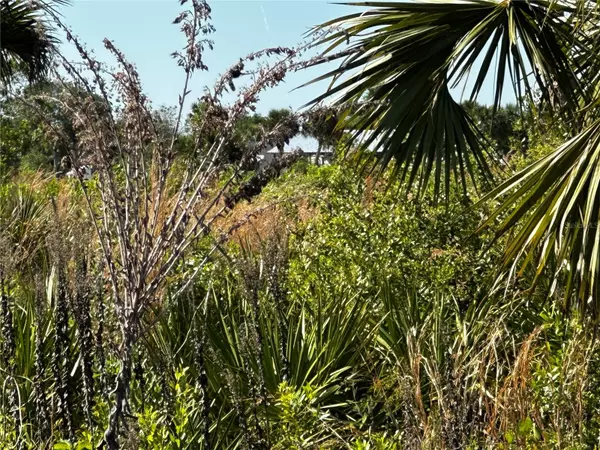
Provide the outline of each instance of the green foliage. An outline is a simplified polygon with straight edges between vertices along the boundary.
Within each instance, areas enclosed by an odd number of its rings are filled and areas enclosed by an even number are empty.
[[[455,199],[453,209],[414,199],[397,200],[397,192],[403,188],[399,183],[384,186],[373,181],[365,192],[359,177],[343,166],[321,169],[326,194],[317,201],[320,219],[300,227],[293,241],[296,257],[293,263],[296,270],[291,272],[293,291],[306,296],[314,295],[318,292],[348,288],[363,294],[375,295],[382,285],[389,284],[398,292],[413,286],[427,285],[440,290],[449,289],[460,298],[467,294],[474,296],[483,279],[485,269],[491,266],[495,251],[479,254],[486,240],[482,236],[471,237],[471,233],[481,218],[475,211],[459,214],[463,208]]]
[[[406,187],[386,174],[366,181],[351,162],[318,167],[301,162],[267,187],[256,202],[287,202],[290,222],[278,226],[269,240],[256,244],[242,240],[225,248],[227,258],[215,257],[190,289],[175,298],[183,272],[194,269],[204,241],[198,243],[143,318],[149,331],[135,344],[128,421],[121,440],[124,449],[261,448],[400,450],[406,448],[520,448],[585,447],[593,444],[599,423],[597,382],[598,346],[585,325],[576,319],[567,321],[543,296],[526,297],[512,283],[490,290],[501,255],[485,235],[471,236],[482,216],[475,209],[464,210],[461,193],[452,191],[449,208],[435,203],[431,192],[421,200],[396,195]],[[87,448],[98,445],[109,416],[111,387],[118,373],[116,311],[108,306],[104,275],[96,263],[97,249],[81,236],[86,216],[77,213],[81,193],[64,181],[39,182],[37,192],[20,185],[2,188],[2,237],[27,250],[36,272],[9,270],[10,322],[3,316],[1,321],[12,329],[17,343],[13,369],[21,400],[19,408],[2,407],[5,429],[2,444],[10,449],[19,434],[28,447]],[[44,430],[39,414],[41,404],[53,418],[53,433]],[[85,360],[91,357],[93,392],[86,383]],[[306,219],[300,220],[300,206],[288,199],[305,198]],[[65,415],[59,399],[65,392],[70,415]],[[15,410],[23,414],[23,428],[15,419]],[[77,271],[85,259],[86,276]],[[9,389],[3,397],[7,406],[11,398]],[[0,382],[13,383],[1,372]],[[51,207],[50,197],[63,198]],[[89,323],[85,319],[85,305],[89,305]],[[94,341],[86,340],[88,326]],[[4,331],[0,343],[8,342]]]
[[[45,152],[46,142],[40,129],[30,121],[23,118],[9,119],[3,116],[0,120],[0,133],[2,137],[2,141],[0,145],[0,179],[8,176],[16,168],[20,166],[24,169],[35,170],[42,168],[51,168],[51,156]]]
[[[526,153],[529,148],[529,138],[527,130],[523,123],[522,114],[517,105],[511,104],[500,107],[495,111],[492,107],[480,105],[473,101],[467,101],[462,105],[476,125],[494,144],[499,154],[504,155],[508,154],[513,148],[519,149],[521,153]]]
[[[183,368],[175,371],[173,380],[168,388],[173,392],[174,400],[172,411],[162,411],[150,405],[145,408],[138,418],[139,433],[137,437],[141,449],[153,450],[154,449],[175,450],[199,448],[202,430],[195,417],[200,409],[200,398],[201,394],[197,386],[189,380],[188,368]]]
[[[221,155],[221,159],[227,164],[233,164],[239,162],[246,153],[258,145],[265,132],[270,133],[278,127],[278,131],[267,144],[275,145],[282,151],[285,144],[299,132],[299,124],[297,120],[289,109],[273,109],[265,116],[256,113],[245,115],[237,120]],[[188,119],[192,134],[198,141],[198,151],[201,156],[209,151],[219,133],[221,128],[225,126],[227,117],[222,109],[200,102],[192,105],[192,111]]]
[[[0,130],[3,138],[0,144],[0,179],[20,169],[26,171],[53,170],[57,172],[69,169],[61,166],[63,157],[67,154],[68,150],[77,144],[74,127],[66,112],[61,107],[59,102],[64,94],[62,85],[55,81],[44,81],[24,88],[14,96],[3,99],[1,106],[3,114],[0,120]],[[78,95],[82,95],[81,89],[68,84],[66,88]]]
[[[400,450],[402,447],[397,438],[388,437],[386,433],[376,433],[368,438],[362,438],[353,443],[352,450]]]
[[[316,391],[309,385],[304,385],[300,390],[295,390],[284,381],[279,387],[275,402],[275,406],[280,409],[276,441],[275,449],[292,449],[296,450],[308,448],[327,439],[330,433],[325,422],[327,414],[322,414],[318,405]]]

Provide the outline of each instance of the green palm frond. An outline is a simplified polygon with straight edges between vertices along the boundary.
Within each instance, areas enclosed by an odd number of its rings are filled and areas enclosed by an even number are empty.
[[[547,276],[549,270],[553,271],[554,286],[559,286],[567,309],[571,306],[571,301],[575,299],[582,315],[588,314],[596,318],[600,315],[600,150],[600,120],[596,120],[582,132],[561,146],[554,152],[521,171],[499,186],[481,201],[486,201],[492,198],[501,199],[500,205],[482,226],[488,226],[498,220],[497,237],[501,236],[516,228],[504,255],[504,268],[518,275],[533,264],[536,270],[534,286],[540,276]]]
[[[505,1],[484,0],[418,1],[350,3],[369,10],[336,19],[319,26],[320,30],[332,27],[340,29],[322,39],[322,44],[328,44],[327,54],[348,43],[348,51],[341,53],[341,66],[315,80],[331,79],[329,90],[312,102],[317,103],[328,99],[337,104],[355,105],[354,112],[346,117],[344,126],[352,130],[353,144],[362,139],[366,145],[374,145],[382,152],[381,160],[384,166],[394,158],[399,164],[402,176],[424,188],[433,172],[438,192],[443,182],[447,194],[451,176],[465,184],[467,177],[489,179],[490,171],[486,162],[486,143],[463,107],[451,98],[450,88],[463,85],[470,76],[473,81],[470,98],[477,99],[488,76],[494,77],[494,106],[500,105],[507,79],[511,82],[518,99],[534,101],[534,90],[540,91],[542,99],[553,101],[558,97],[565,106],[575,110],[583,94],[572,59],[574,49],[583,48],[574,19],[578,6],[566,1],[520,0]],[[365,102],[364,97],[369,92],[373,97]]]
[[[4,258],[9,256],[9,266],[18,266],[21,271],[30,264],[32,259],[37,257],[42,261],[48,259],[44,243],[47,234],[49,217],[49,210],[47,206],[33,188],[22,186],[7,185],[0,190],[0,245],[7,245],[7,250],[10,250],[10,255],[3,254]],[[0,269],[3,264],[0,259]]]
[[[52,52],[57,41],[52,34],[52,30],[44,16],[47,11],[55,14],[54,5],[67,4],[66,0],[56,0],[52,2],[39,2],[35,3],[24,0],[1,0],[0,5],[0,82],[7,85],[15,73],[21,72],[25,73],[30,81],[36,81],[43,77],[49,67]]]

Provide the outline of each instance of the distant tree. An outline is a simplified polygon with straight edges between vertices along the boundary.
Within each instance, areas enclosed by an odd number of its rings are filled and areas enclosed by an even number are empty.
[[[294,138],[300,131],[300,123],[297,116],[289,109],[282,108],[280,109],[271,109],[263,121],[264,127],[267,132],[274,130],[276,126],[279,127],[280,131],[273,143],[279,151],[280,155],[283,154],[285,145],[289,144],[290,139]]]
[[[14,118],[2,114],[0,117],[0,179],[21,165],[23,158],[28,155],[34,160],[30,166],[44,166],[51,167],[49,159],[37,150],[44,147],[41,141],[41,135],[35,125],[24,117]]]
[[[226,125],[227,117],[224,112],[214,107],[209,107],[206,103],[198,102],[193,105],[188,121],[193,136],[200,141],[199,148],[201,152],[207,152],[214,143],[216,138],[221,136],[223,127]],[[236,122],[231,138],[224,148],[220,156],[220,160],[225,163],[230,164],[234,163],[240,160],[249,144],[257,139],[261,132],[261,128],[264,118],[257,114],[246,114]]]
[[[24,163],[32,168],[43,168],[52,169],[56,172],[61,171],[61,161],[77,143],[72,122],[67,116],[58,101],[62,95],[64,88],[53,81],[43,81],[27,86],[15,97],[4,99],[0,104],[2,115],[0,123],[3,138],[0,143],[3,157],[1,164],[3,173]],[[78,89],[73,86],[69,86],[74,92]]]
[[[155,109],[152,113],[154,125],[157,127],[157,135],[161,140],[163,145],[168,145],[173,137],[172,133],[175,128],[176,120],[176,109],[177,108],[163,105]],[[193,146],[193,137],[189,132],[189,130],[179,130],[175,139],[173,150],[176,154],[189,154]]]
[[[318,106],[311,109],[304,114],[302,124],[302,134],[306,136],[311,137],[317,140],[318,146],[316,157],[316,163],[318,164],[322,150],[335,146],[342,136],[343,130],[338,127],[338,114],[335,109],[322,106]]]
[[[266,144],[276,146],[282,154],[285,145],[300,132],[300,124],[296,114],[288,109],[273,109],[265,116],[256,113],[244,115],[236,122],[229,140],[221,156],[223,162],[230,164],[238,162],[249,148],[254,148],[265,135],[271,133],[271,137]],[[192,111],[189,118],[189,122],[192,134],[201,141],[200,148],[206,151],[214,144],[214,139],[222,134],[222,129],[226,124],[227,117],[225,113],[217,107],[209,107],[206,103],[198,102],[192,106]]]
[[[521,113],[517,105],[511,104],[498,107],[495,112],[493,107],[480,104],[474,101],[466,101],[462,105],[465,110],[474,121],[476,126],[494,142],[498,151],[504,155],[508,154],[511,149],[511,141],[516,140],[520,141],[520,147],[521,151],[526,152],[527,148],[527,132],[522,125]]]

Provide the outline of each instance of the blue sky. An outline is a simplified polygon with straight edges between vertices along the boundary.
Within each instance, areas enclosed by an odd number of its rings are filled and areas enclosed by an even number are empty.
[[[111,39],[138,68],[144,89],[155,105],[175,105],[181,89],[183,73],[169,54],[183,46],[184,38],[177,25],[172,25],[172,21],[182,9],[177,0],[73,0],[72,5],[62,9],[65,21],[89,49],[95,49],[98,59],[112,64],[113,60],[103,48],[102,41],[105,36]],[[212,86],[217,77],[241,57],[251,52],[270,46],[294,46],[303,39],[303,34],[313,26],[348,12],[353,8],[317,0],[287,1],[214,0],[209,2],[216,32],[213,36],[215,49],[206,53],[205,60],[210,72],[199,72],[193,77],[191,97],[197,98],[205,85]],[[320,67],[291,75],[282,86],[263,94],[258,111],[265,112],[272,108],[289,107],[298,108],[325,90],[323,83],[292,92],[294,88],[312,79],[324,70]],[[68,43],[63,43],[63,51],[71,58],[76,59],[76,52]]]
[[[182,86],[183,72],[169,55],[184,46],[184,38],[177,25],[173,25],[172,21],[182,10],[178,0],[72,0],[72,4],[62,9],[65,21],[90,49],[95,49],[99,60],[113,64],[114,60],[104,49],[102,41],[106,36],[112,40],[138,68],[144,88],[155,106],[166,105],[175,105]],[[310,28],[331,19],[357,10],[357,8],[319,0],[209,0],[216,33],[212,36],[215,42],[215,50],[206,52],[205,61],[210,71],[197,73],[192,81],[190,100],[198,98],[206,85],[212,86],[217,77],[244,55],[270,46],[293,46],[299,43]],[[263,94],[257,110],[264,113],[273,108],[299,108],[325,90],[326,83],[316,84],[294,91],[295,88],[321,74],[327,66],[322,66],[290,75],[282,85]],[[493,98],[491,79],[485,81],[479,101],[488,104]],[[61,48],[69,58],[77,59],[76,51],[66,41]],[[505,101],[515,100],[510,88],[505,90]],[[459,98],[463,89],[459,88],[453,93]],[[330,63],[328,67],[333,68],[336,63]]]

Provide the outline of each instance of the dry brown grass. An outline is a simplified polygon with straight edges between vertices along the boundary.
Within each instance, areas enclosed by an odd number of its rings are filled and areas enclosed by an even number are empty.
[[[532,362],[534,359],[537,348],[535,344],[539,336],[543,332],[543,327],[537,327],[522,343],[511,373],[506,378],[497,396],[496,407],[498,411],[496,415],[499,419],[499,426],[502,434],[508,430],[515,430],[520,422],[527,418],[531,412],[532,397],[530,389]],[[541,423],[540,418],[535,416],[536,422]]]
[[[246,245],[256,250],[265,242],[277,236],[283,231],[294,230],[298,223],[305,223],[318,215],[318,210],[310,204],[309,199],[305,197],[297,197],[271,202],[263,201],[259,199],[253,203],[245,202],[237,204],[234,209],[225,216],[215,221],[215,228],[214,232],[218,234],[230,233],[230,238],[233,242]]]

